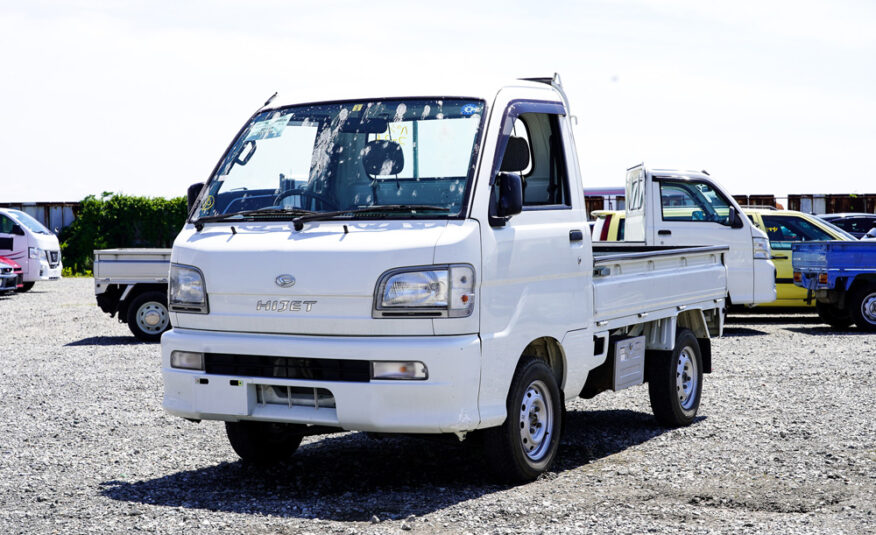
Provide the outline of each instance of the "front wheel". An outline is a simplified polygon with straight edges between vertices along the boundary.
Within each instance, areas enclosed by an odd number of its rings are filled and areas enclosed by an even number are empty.
[[[233,449],[245,463],[261,466],[270,466],[286,460],[297,450],[303,437],[300,425],[253,421],[225,422],[227,436]]]
[[[694,420],[700,403],[702,384],[702,358],[698,340],[689,329],[680,329],[676,336],[675,349],[671,351],[649,351],[647,358],[650,403],[654,414],[659,423],[668,427],[677,427],[689,425]]]
[[[24,282],[22,287],[16,289],[17,292],[21,293],[26,292],[30,290],[34,287],[35,282],[34,281],[30,281],[28,282]]]
[[[869,332],[876,332],[876,285],[870,285],[868,286],[861,286],[852,293],[849,305],[854,322],[859,329]]]
[[[127,324],[133,335],[144,342],[159,342],[162,334],[171,327],[165,293],[158,291],[147,291],[134,298],[128,307],[127,316]]]
[[[543,361],[530,358],[520,364],[513,377],[506,404],[507,414],[505,422],[500,426],[486,430],[484,436],[485,456],[492,471],[501,479],[519,482],[531,481],[547,470],[555,459],[562,430],[562,396],[551,368]]]

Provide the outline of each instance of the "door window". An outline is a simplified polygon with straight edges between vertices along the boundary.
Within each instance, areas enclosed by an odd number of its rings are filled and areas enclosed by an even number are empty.
[[[729,211],[730,203],[724,196],[708,184],[700,182],[661,180],[660,184],[662,215],[664,221],[679,221],[714,222],[725,225],[729,225]]]
[[[764,215],[762,217],[765,229],[770,241],[771,248],[789,250],[793,242],[824,240],[834,240],[832,236],[814,224],[803,218],[785,215]]]
[[[526,142],[508,143],[503,161],[502,170],[521,174],[523,181],[523,209],[563,209],[571,206],[568,183],[568,176],[558,115],[545,113],[522,113],[515,121],[511,135]],[[522,167],[518,169],[510,169],[505,162],[518,162]],[[510,150],[528,150],[528,155],[520,154],[509,155]]]

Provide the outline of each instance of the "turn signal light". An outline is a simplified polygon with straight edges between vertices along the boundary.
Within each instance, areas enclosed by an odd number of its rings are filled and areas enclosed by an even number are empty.
[[[820,273],[818,276],[818,283],[821,284],[827,284],[828,282],[828,277],[827,273]]]
[[[794,272],[793,274],[793,278],[794,282],[802,282],[802,273],[800,272]]]

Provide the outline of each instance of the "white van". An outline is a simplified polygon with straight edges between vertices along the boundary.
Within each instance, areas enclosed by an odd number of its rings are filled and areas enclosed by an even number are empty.
[[[22,266],[24,286],[19,291],[29,291],[37,280],[57,280],[61,278],[62,266],[59,242],[56,235],[31,216],[19,210],[11,209],[0,209],[0,256],[5,256],[15,261]]]

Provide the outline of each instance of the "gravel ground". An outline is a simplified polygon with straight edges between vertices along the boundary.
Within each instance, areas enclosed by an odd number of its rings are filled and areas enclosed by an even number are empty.
[[[220,422],[191,423],[162,412],[159,345],[137,343],[124,326],[99,311],[94,301],[92,278],[37,284],[30,293],[0,298],[0,414],[6,430],[0,437],[0,533],[115,533],[136,531],[162,533],[491,533],[876,533],[876,429],[874,425],[876,335],[830,331],[810,313],[739,314],[729,322],[723,339],[713,341],[715,372],[706,378],[699,419],[689,428],[668,431],[655,425],[643,387],[570,403],[567,429],[555,470],[532,484],[510,487],[491,483],[475,444],[405,438],[374,439],[358,432],[308,438],[290,463],[265,472],[242,467],[228,444]]]

